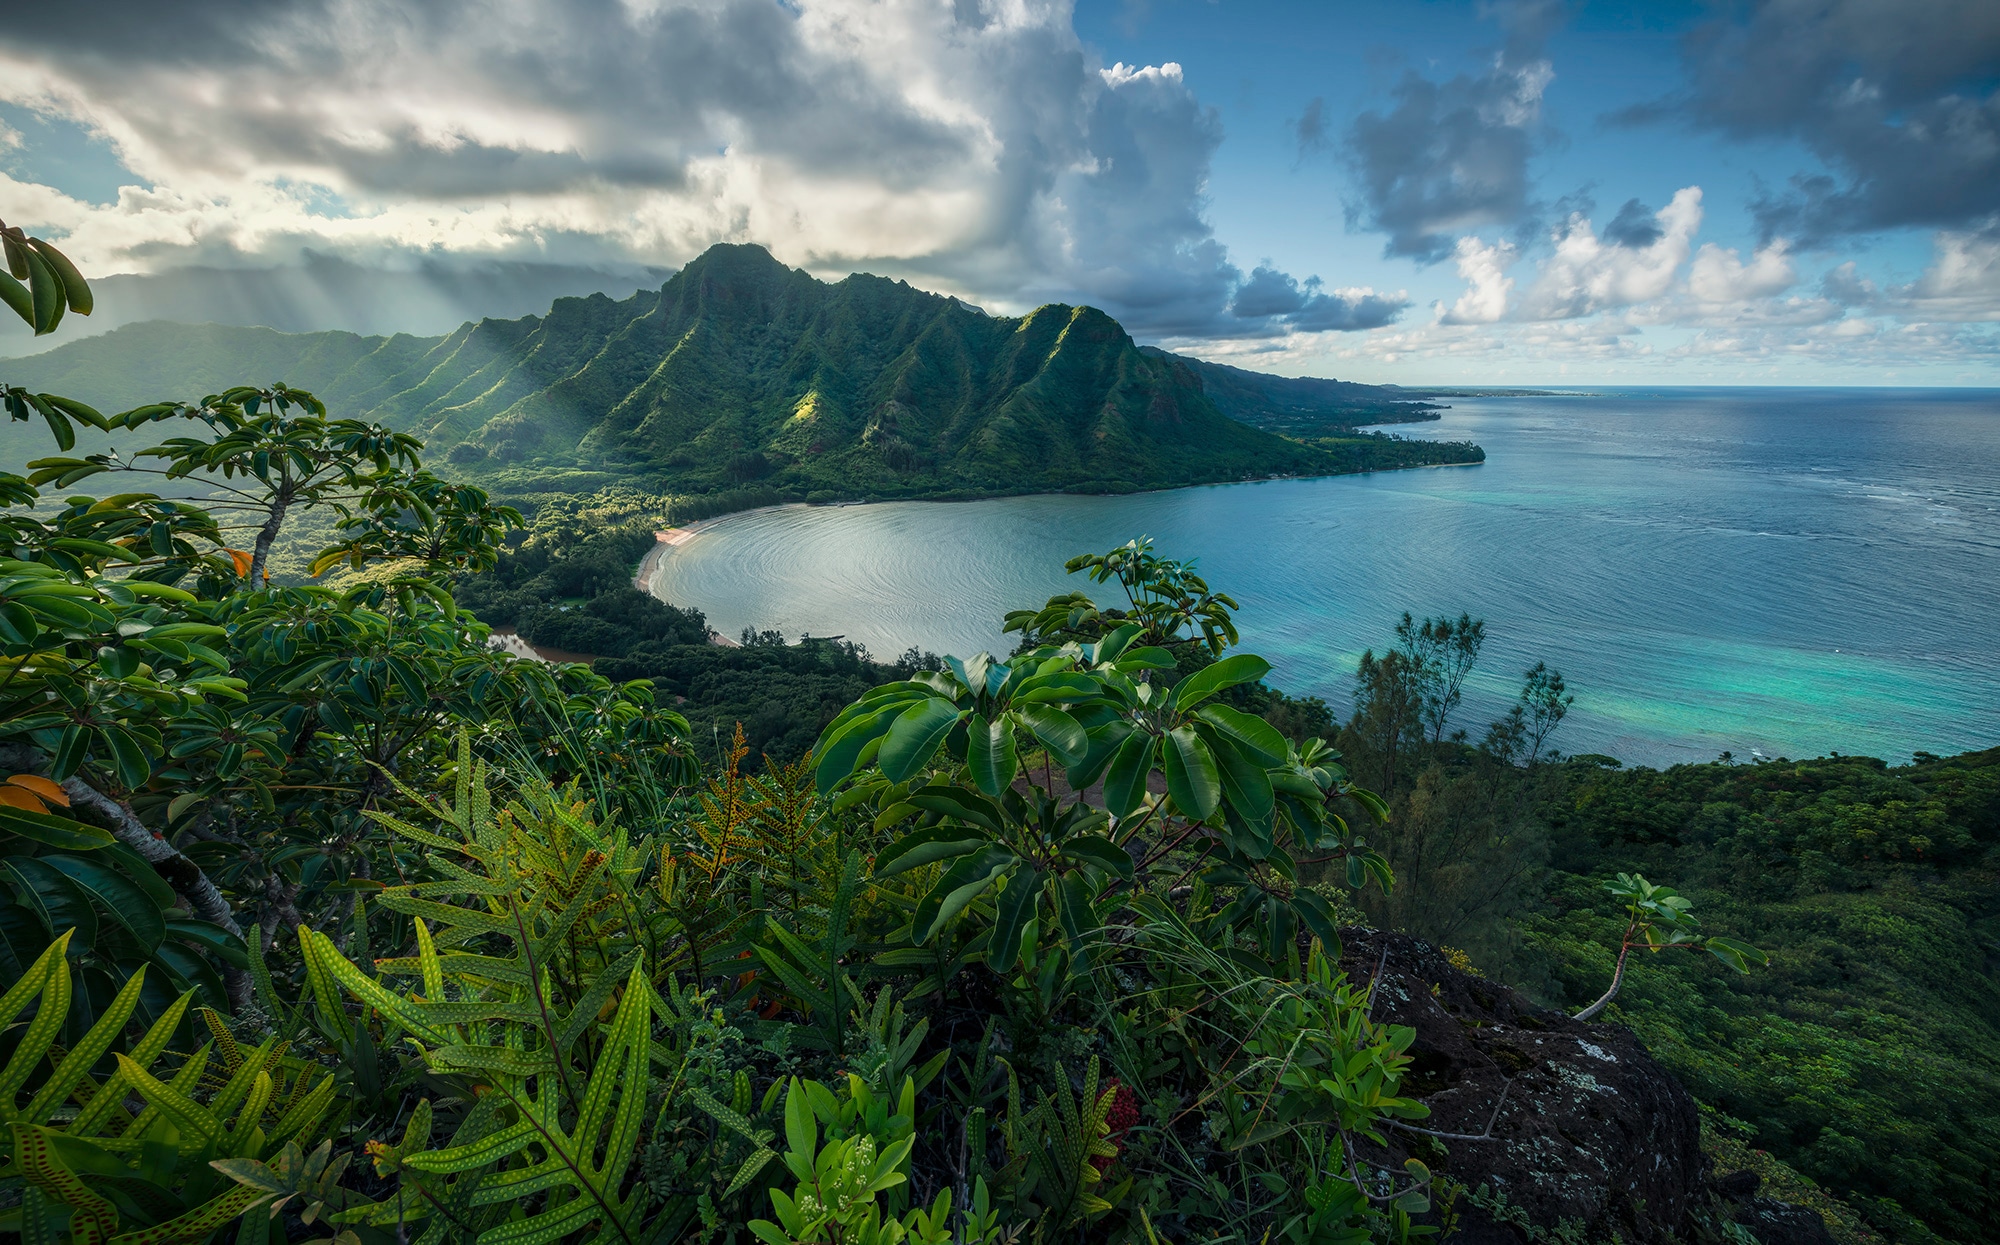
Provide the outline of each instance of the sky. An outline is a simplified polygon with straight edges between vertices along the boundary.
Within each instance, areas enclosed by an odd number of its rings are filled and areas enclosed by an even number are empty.
[[[1280,0],[130,0],[25,5],[0,25],[0,218],[58,242],[102,286],[99,316],[67,323],[56,339],[147,316],[435,334],[472,315],[526,315],[558,293],[630,293],[719,242],[755,242],[819,276],[875,271],[1009,314],[1054,301],[1102,306],[1143,341],[1264,370],[1416,385],[2000,384],[2000,5],[1990,0],[1794,0],[1649,5],[1519,0],[1288,3]]]

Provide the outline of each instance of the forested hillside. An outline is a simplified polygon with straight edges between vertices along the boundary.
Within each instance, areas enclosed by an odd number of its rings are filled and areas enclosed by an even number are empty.
[[[1478,447],[1351,436],[1303,444],[1249,426],[1314,415],[1316,434],[1395,415],[1392,391],[1335,382],[1282,380],[1139,349],[1117,323],[1095,309],[1051,305],[1019,318],[996,317],[896,281],[860,274],[831,285],[781,265],[758,246],[715,246],[660,288],[616,303],[602,296],[558,300],[546,316],[468,324],[444,338],[366,337],[158,323],[137,325],[4,366],[6,377],[31,389],[68,394],[108,410],[211,392],[254,376],[310,389],[341,414],[380,422],[423,438],[434,460],[514,494],[633,481],[698,493],[758,484],[790,497],[925,496],[1073,489],[1099,491],[1479,459]]]
[[[1333,736],[1359,779],[1386,796],[1390,818],[1374,836],[1395,871],[1395,888],[1362,893],[1352,917],[1449,947],[1489,976],[1569,1012],[1590,1004],[1610,983],[1625,910],[1605,889],[1620,873],[1638,873],[1690,896],[1704,928],[1768,951],[1771,962],[1745,975],[1684,951],[1636,955],[1606,1015],[1632,1027],[1710,1110],[1708,1134],[1718,1170],[1759,1169],[1780,1195],[1826,1207],[1842,1240],[1989,1241],[2000,1145],[2000,750],[1892,767],[1866,757],[1628,769],[1603,756],[1563,757],[1558,749],[1573,690],[1548,668],[1527,672],[1518,711],[1486,725],[1462,720],[1451,685],[1477,665],[1485,627],[1476,618],[1407,622],[1366,662],[1344,727],[1328,705],[1260,685],[1235,688],[1230,700],[1295,739]],[[751,768],[791,763],[808,754],[819,722],[873,689],[940,663],[917,651],[879,662],[841,642],[745,633],[742,648],[712,644],[698,609],[646,599],[631,589],[626,571],[651,538],[631,500],[550,505],[527,543],[461,589],[460,601],[554,647],[605,654],[594,667],[617,678],[648,677],[694,725],[696,753],[712,759],[740,722]]]

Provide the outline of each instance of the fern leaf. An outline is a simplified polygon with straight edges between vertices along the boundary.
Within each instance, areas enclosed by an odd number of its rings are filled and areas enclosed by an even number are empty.
[[[120,1101],[125,1097],[122,1074],[114,1072],[109,1081],[94,1094],[75,1120],[64,1130],[66,1136],[84,1138],[95,1136],[107,1121],[126,1116]],[[131,1053],[132,1060],[142,1066],[151,1066],[165,1049],[179,1025],[194,996],[192,990],[180,996],[167,1008]]]
[[[777,1157],[776,1152],[767,1147],[761,1146],[748,1156],[738,1168],[724,1192],[724,1197],[733,1196],[746,1187],[768,1163]]]
[[[109,1245],[186,1245],[207,1240],[210,1235],[267,1196],[253,1189],[238,1185],[183,1215],[164,1223],[111,1238]]]
[[[55,1134],[46,1128],[13,1124],[13,1163],[32,1185],[72,1210],[69,1227],[72,1245],[100,1245],[117,1232],[119,1221],[116,1207],[98,1195],[56,1156],[52,1142]]]
[[[121,1033],[136,1004],[143,985],[145,968],[142,964],[128,979],[112,1003],[73,1050],[66,1055],[51,1077],[34,1096],[22,1118],[31,1123],[41,1123],[46,1119],[48,1111],[65,1099],[102,1057]]]
[[[0,1001],[0,1024],[10,1023],[36,993],[41,995],[40,1007],[0,1075],[0,1119],[11,1120],[18,1118],[15,1108],[16,1095],[49,1050],[68,1015],[71,993],[71,980],[65,956],[73,930],[64,934],[44,951],[22,981],[15,984]]]
[[[598,974],[571,1012],[556,1031],[554,1044],[559,1057],[566,1057],[570,1049],[588,1030],[619,984],[627,980],[639,962],[643,950],[635,946],[615,963]]]
[[[183,1151],[218,1145],[227,1134],[211,1114],[180,1089],[161,1082],[125,1055],[115,1055],[125,1084],[140,1095],[170,1121],[184,1136]],[[198,1138],[199,1145],[190,1146],[184,1142],[187,1137]]]
[[[402,1159],[402,1165],[419,1171],[443,1174],[467,1172],[513,1155],[539,1139],[540,1133],[534,1121],[523,1120],[513,1125],[465,1144],[412,1154]]]

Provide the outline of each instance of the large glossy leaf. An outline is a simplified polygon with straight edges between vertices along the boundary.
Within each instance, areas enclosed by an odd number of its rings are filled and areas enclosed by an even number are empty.
[[[998,846],[989,846],[982,851],[960,858],[918,904],[913,913],[912,927],[918,943],[927,943],[974,899],[994,883],[1001,875],[1020,861],[1014,852]]]
[[[1294,892],[1291,901],[1296,915],[1321,942],[1327,955],[1337,960],[1341,953],[1342,944],[1336,919],[1330,906],[1322,896],[1302,887]]]
[[[108,846],[117,841],[109,831],[68,819],[30,811],[0,804],[0,831],[14,834],[46,846],[68,851],[89,851]]]
[[[1100,836],[1092,834],[1080,834],[1063,841],[1059,850],[1064,856],[1096,866],[1127,880],[1133,877],[1134,865],[1129,854],[1122,848]]]
[[[1183,726],[1170,731],[1164,741],[1165,767],[1169,794],[1182,815],[1198,820],[1205,819],[1215,811],[1221,800],[1221,782],[1214,757],[1192,728]]]
[[[958,818],[980,827],[995,836],[1004,833],[1005,820],[997,804],[978,795],[956,787],[935,785],[918,789],[909,793],[908,802],[918,808],[945,816]]]
[[[1066,776],[1073,790],[1084,790],[1093,785],[1102,777],[1119,749],[1132,734],[1135,728],[1128,722],[1121,720],[1111,720],[1089,732],[1089,748],[1085,759],[1079,764],[1068,769]]]
[[[1175,686],[1172,693],[1172,705],[1184,712],[1190,711],[1203,701],[1227,688],[1259,680],[1271,670],[1269,663],[1255,654],[1237,654],[1220,660],[1188,676]]]
[[[1250,760],[1267,769],[1285,764],[1288,750],[1284,736],[1263,719],[1225,705],[1211,704],[1200,709],[1197,716],[1230,741]]]
[[[984,846],[988,841],[987,836],[976,829],[961,825],[940,825],[916,831],[893,844],[878,855],[873,876],[880,878],[888,877],[941,860],[955,858]]]
[[[1004,713],[990,720],[975,714],[968,720],[967,763],[975,785],[987,796],[996,798],[1012,784],[1018,771],[1018,758],[1012,718]]]
[[[66,876],[39,859],[27,857],[0,858],[0,877],[12,885],[21,903],[37,914],[52,937],[73,928],[80,943],[88,947],[96,942],[98,923],[94,907]]]
[[[1006,876],[996,903],[996,921],[988,942],[987,962],[992,971],[1004,974],[1012,969],[1020,957],[1023,932],[1029,920],[1035,915],[1038,897],[1044,886],[1043,873],[1025,866]]]
[[[1065,768],[1080,764],[1088,757],[1090,741],[1083,727],[1069,714],[1049,705],[1031,704],[1020,707],[1016,711],[1035,736]]]
[[[928,764],[961,716],[961,711],[950,702],[935,698],[924,700],[902,711],[890,727],[877,758],[877,763],[883,774],[892,782],[905,782]]]
[[[165,921],[160,909],[148,893],[118,871],[89,857],[66,855],[53,855],[39,859],[63,874],[87,894],[109,915],[129,932],[149,952],[159,945],[166,932]]]
[[[1242,753],[1230,739],[1215,731],[1205,739],[1216,762],[1225,794],[1238,814],[1253,821],[1262,821],[1270,815],[1274,801],[1273,787],[1265,768]],[[1193,728],[1198,737],[1211,729],[1206,722]]]
[[[1146,780],[1151,771],[1157,741],[1153,735],[1135,731],[1119,748],[1109,763],[1104,776],[1104,795],[1106,808],[1117,818],[1129,817],[1147,795]]]
[[[883,736],[891,727],[901,706],[897,704],[873,713],[858,716],[821,744],[815,769],[816,786],[822,795],[830,793],[835,786],[854,772],[864,748]]]

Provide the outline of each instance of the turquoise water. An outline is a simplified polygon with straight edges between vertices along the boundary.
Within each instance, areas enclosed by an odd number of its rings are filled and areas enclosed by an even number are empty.
[[[1577,700],[1557,746],[1644,763],[1836,751],[1896,758],[2000,745],[2000,392],[1674,389],[1535,398],[1458,400],[1442,421],[1403,429],[1409,435],[1478,441],[1489,453],[1485,465],[1103,497],[1044,496],[972,502],[781,508],[718,519],[663,561],[653,587],[669,600],[699,607],[726,636],[746,626],[850,638],[885,656],[913,645],[942,652],[1006,651],[1001,614],[1086,582],[1062,574],[1065,558],[1146,534],[1240,600],[1244,647],[1272,660],[1276,685],[1346,705],[1357,655],[1385,642],[1402,611],[1482,615],[1489,639],[1459,722],[1476,736],[1513,696],[1523,669],[1541,659],[1563,671]]]

